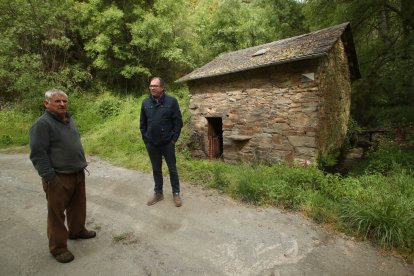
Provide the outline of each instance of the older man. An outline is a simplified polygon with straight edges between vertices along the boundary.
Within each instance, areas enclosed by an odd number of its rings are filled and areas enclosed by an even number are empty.
[[[176,166],[175,145],[180,135],[181,129],[183,125],[181,113],[178,102],[174,97],[167,95],[164,85],[164,81],[159,77],[153,77],[150,82],[150,96],[142,102],[140,118],[140,128],[143,140],[146,145],[151,162],[153,171],[153,175],[155,184],[153,197],[147,203],[147,205],[152,205],[164,199],[163,194],[162,156],[164,156],[166,162],[169,170],[170,179],[172,190],[174,203],[177,208],[183,204],[180,195],[180,187],[178,174]]]
[[[87,165],[78,130],[68,110],[68,97],[62,90],[50,90],[45,93],[44,105],[46,109],[44,113],[33,125],[29,133],[31,151],[30,158],[42,180],[44,190],[46,194],[48,212],[47,225],[47,233],[49,241],[49,251],[58,262],[65,263],[71,262],[74,258],[73,254],[67,249],[67,239],[87,239],[96,237],[96,231],[89,231],[85,228],[86,210],[85,175],[84,171]],[[67,219],[68,230],[65,225],[65,210]]]

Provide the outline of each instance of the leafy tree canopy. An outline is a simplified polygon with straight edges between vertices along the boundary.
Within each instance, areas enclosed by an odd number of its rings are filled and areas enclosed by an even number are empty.
[[[414,70],[414,7],[411,0],[305,0],[301,1],[287,0],[99,0],[41,0],[0,0],[0,33],[2,37],[0,44],[0,97],[1,101],[31,100],[34,95],[41,95],[44,90],[51,87],[60,87],[70,91],[92,91],[101,86],[110,91],[139,94],[146,89],[149,77],[160,74],[170,83],[181,76],[206,63],[221,53],[258,45],[345,22],[351,23],[363,78],[353,84],[352,114],[357,121],[365,125],[394,124],[406,124],[414,121]]]

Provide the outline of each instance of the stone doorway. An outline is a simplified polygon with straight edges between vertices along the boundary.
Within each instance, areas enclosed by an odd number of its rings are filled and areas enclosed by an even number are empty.
[[[220,117],[208,117],[210,118],[206,118],[208,122],[208,131],[209,153],[209,159],[218,159],[222,158],[223,152],[223,139],[222,122],[222,118]]]

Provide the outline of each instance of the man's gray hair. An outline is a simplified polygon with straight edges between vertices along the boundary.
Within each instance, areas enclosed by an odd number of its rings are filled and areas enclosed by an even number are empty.
[[[65,96],[67,98],[68,98],[67,94],[61,90],[55,89],[51,89],[53,90],[49,90],[45,92],[45,100],[49,101],[53,96],[57,94]]]

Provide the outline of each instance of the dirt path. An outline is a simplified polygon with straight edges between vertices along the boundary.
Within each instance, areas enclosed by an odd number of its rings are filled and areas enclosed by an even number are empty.
[[[98,237],[92,240],[69,241],[69,247],[76,259],[68,264],[59,264],[48,254],[46,232],[46,200],[40,181],[26,154],[0,154],[0,275],[213,275],[414,275],[413,265],[407,265],[395,257],[383,256],[367,243],[356,242],[328,233],[309,220],[274,208],[255,208],[243,205],[213,191],[207,191],[200,188],[182,184],[183,207],[179,208],[174,207],[170,196],[168,183],[165,191],[166,199],[150,208],[145,203],[152,193],[152,177],[148,174],[113,166],[94,157],[90,158],[89,175],[87,179],[88,214],[87,227],[98,231]]]

